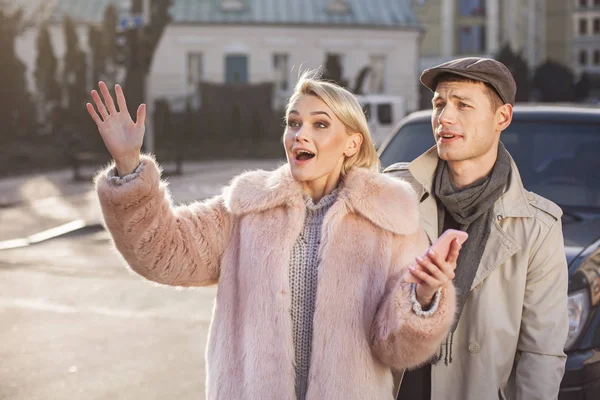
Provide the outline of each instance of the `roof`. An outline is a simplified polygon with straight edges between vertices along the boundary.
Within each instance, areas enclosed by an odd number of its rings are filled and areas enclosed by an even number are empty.
[[[247,6],[241,11],[223,11],[220,0],[176,0],[173,5],[172,12],[175,22],[184,23],[216,23],[247,24],[285,24],[300,25],[305,24],[316,25],[396,27],[418,26],[418,21],[411,8],[412,0],[345,0],[348,11],[339,13],[328,11],[328,7],[333,0],[239,0]]]
[[[340,11],[330,11],[329,6],[334,0],[174,0],[170,11],[175,24],[221,24],[254,25],[305,25],[386,28],[416,28],[420,26],[412,10],[412,0],[343,0],[347,6]],[[122,15],[127,15],[127,0],[1,0],[13,7],[24,7],[27,19],[35,21],[35,11],[44,3],[47,13],[56,21],[60,20],[65,13],[69,13],[76,22],[98,22],[102,19],[106,6],[111,3],[117,4]],[[237,3],[242,5],[241,9],[234,7],[228,10],[222,6],[222,2]]]

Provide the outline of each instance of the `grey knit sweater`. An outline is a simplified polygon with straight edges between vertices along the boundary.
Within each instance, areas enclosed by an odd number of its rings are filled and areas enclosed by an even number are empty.
[[[324,197],[316,204],[307,195],[305,199],[307,210],[304,226],[292,250],[290,262],[289,275],[291,295],[291,314],[293,326],[293,334],[295,350],[296,394],[297,400],[304,400],[307,391],[309,367],[310,363],[313,327],[313,319],[317,288],[318,264],[318,255],[320,243],[322,226],[325,215],[335,201],[338,193],[337,188],[335,191]]]

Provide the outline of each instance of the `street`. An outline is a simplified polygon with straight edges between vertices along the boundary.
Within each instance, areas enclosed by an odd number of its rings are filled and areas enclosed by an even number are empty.
[[[111,245],[109,235],[97,224],[82,230],[30,246],[0,250],[0,391],[0,399],[20,400],[167,399],[204,399],[205,372],[204,353],[216,287],[187,289],[161,286],[145,280],[129,271]],[[175,201],[185,201],[214,194],[236,174],[247,167],[274,167],[271,161],[256,165],[238,163],[225,170],[216,166],[192,168],[184,176],[169,178]],[[31,235],[31,224],[26,223],[19,228],[14,227],[18,215],[27,214],[28,207],[0,209],[1,226],[10,228],[14,237],[20,229]],[[52,209],[44,209],[45,216],[52,214]],[[62,213],[54,222],[64,222]],[[80,196],[91,197],[88,191]],[[55,204],[50,206],[63,213]],[[78,210],[93,215],[92,211]],[[83,202],[71,201],[75,205]]]

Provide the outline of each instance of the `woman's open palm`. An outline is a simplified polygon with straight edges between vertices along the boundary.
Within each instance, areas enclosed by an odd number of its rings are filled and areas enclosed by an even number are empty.
[[[121,169],[126,169],[125,173],[130,173],[138,166],[145,128],[144,123],[146,115],[146,104],[141,104],[137,111],[136,122],[133,121],[128,111],[124,94],[120,85],[115,85],[115,90],[118,107],[117,109],[107,86],[104,82],[100,82],[99,87],[104,103],[95,89],[91,93],[98,112],[91,103],[87,103],[87,110],[98,127],[99,132],[108,150],[116,162],[121,176]]]

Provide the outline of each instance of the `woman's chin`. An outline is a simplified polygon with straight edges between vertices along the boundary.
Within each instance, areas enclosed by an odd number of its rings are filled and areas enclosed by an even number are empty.
[[[291,165],[291,173],[293,178],[297,181],[302,182],[306,182],[311,180],[311,174],[307,171],[301,168],[298,168],[293,165]]]

